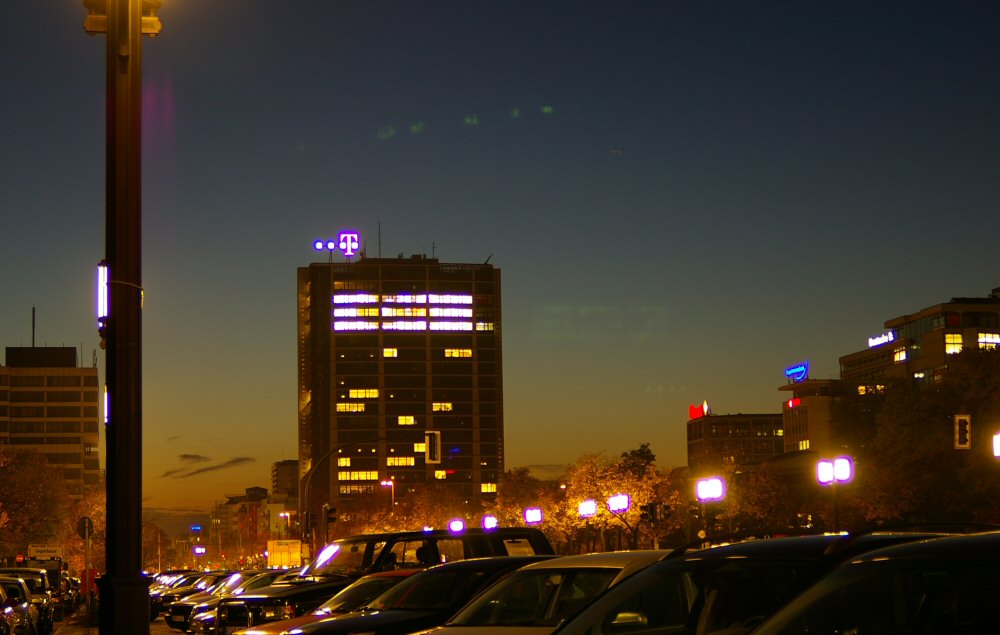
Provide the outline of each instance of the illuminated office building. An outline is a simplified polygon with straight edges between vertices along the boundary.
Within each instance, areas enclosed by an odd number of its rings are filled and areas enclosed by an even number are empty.
[[[367,258],[363,255],[343,263],[314,263],[298,269],[298,379],[300,497],[303,510],[321,518],[323,503],[334,505],[381,491],[388,497],[387,481],[395,498],[405,497],[413,484],[442,482],[471,501],[494,497],[503,466],[503,428],[500,270],[488,264],[453,264],[418,255],[407,258]]]
[[[97,485],[102,478],[99,463],[99,386],[96,360],[93,367],[78,367],[76,349],[71,347],[6,347],[6,366],[0,366],[0,444],[12,450],[32,450],[45,457],[50,468],[61,474],[71,496],[80,496],[83,485]]]

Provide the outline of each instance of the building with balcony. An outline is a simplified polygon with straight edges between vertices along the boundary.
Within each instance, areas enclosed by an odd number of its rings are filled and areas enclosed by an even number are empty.
[[[80,496],[84,485],[98,485],[101,481],[99,448],[100,436],[100,391],[96,359],[92,367],[80,367],[77,362],[77,349],[70,347],[6,347],[6,365],[0,367],[0,445],[14,449],[35,451],[44,457],[51,468],[60,472],[71,496]]]
[[[299,458],[301,506],[318,518],[324,503],[332,505],[376,492],[383,481],[392,480],[394,498],[403,499],[411,488],[422,483],[444,484],[471,501],[495,497],[497,482],[504,469],[500,270],[489,264],[444,263],[422,255],[393,258],[368,258],[363,255],[344,263],[316,263],[298,269]]]

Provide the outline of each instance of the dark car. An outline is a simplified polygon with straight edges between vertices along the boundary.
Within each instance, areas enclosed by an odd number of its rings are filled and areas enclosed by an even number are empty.
[[[177,588],[189,585],[204,574],[201,572],[184,572],[159,577],[157,583],[150,587],[149,591],[150,601],[150,620],[155,621],[163,609],[162,596],[173,588]]]
[[[354,579],[343,577],[321,580],[298,577],[237,596],[220,599],[216,614],[216,632],[221,635],[225,635],[247,627],[291,618],[307,614],[351,583]]]
[[[189,578],[184,583],[165,589],[155,597],[157,613],[168,613],[171,603],[187,597],[210,589],[223,581],[231,572],[227,571],[213,571],[206,573],[202,573],[193,579]],[[151,614],[153,610],[153,599],[151,595]]]
[[[266,571],[253,571],[235,572],[223,579],[222,583],[208,591],[194,594],[170,604],[165,620],[172,627],[182,630],[201,632],[214,632],[215,612],[222,598],[240,595],[244,593],[271,585],[275,580],[285,573],[279,570],[268,570]],[[200,623],[200,630],[195,629],[195,620],[201,616],[207,616]]]
[[[599,598],[555,631],[555,635],[598,635],[655,632],[701,634],[746,632],[832,568],[856,555],[889,545],[920,540],[936,534],[904,532],[883,532],[855,535],[817,535],[754,540],[694,551],[679,551],[639,572]]]
[[[862,554],[839,566],[754,630],[754,635],[832,634],[837,633],[879,634],[902,633],[917,635],[972,634],[997,633],[1000,623],[1000,531],[980,534],[937,538],[890,547]]]
[[[496,556],[498,557],[462,560],[434,566],[411,576],[378,597],[363,609],[297,627],[290,632],[303,635],[364,633],[368,635],[402,635],[439,626],[480,592],[510,573],[524,566],[553,556]]]
[[[3,610],[6,622],[12,625],[15,633],[22,634],[35,635],[40,632],[38,607],[32,603],[31,592],[23,578],[0,573],[0,587],[3,597]]]
[[[50,595],[52,590],[49,584],[48,572],[42,568],[14,567],[16,568],[0,568],[0,575],[9,575],[16,576],[24,580],[31,594],[31,601],[38,611],[38,635],[48,635],[52,633],[54,628],[54,620],[53,607]]]

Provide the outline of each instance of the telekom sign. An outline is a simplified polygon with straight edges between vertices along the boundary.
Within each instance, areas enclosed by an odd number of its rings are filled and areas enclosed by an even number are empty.
[[[348,257],[354,256],[360,245],[359,233],[355,231],[341,231],[336,241],[318,239],[314,241],[313,246],[316,251],[328,251],[332,252],[339,249]]]

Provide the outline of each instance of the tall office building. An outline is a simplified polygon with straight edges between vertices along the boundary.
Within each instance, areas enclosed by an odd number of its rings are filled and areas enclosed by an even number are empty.
[[[50,467],[60,472],[71,495],[80,495],[83,485],[100,483],[99,450],[99,392],[98,371],[96,367],[77,367],[77,350],[70,347],[6,347],[6,366],[0,366],[0,444],[10,448],[32,450],[44,455]]]
[[[367,258],[342,263],[316,263],[298,269],[299,459],[302,510],[321,517],[321,508],[377,491],[383,481],[391,481],[396,500],[405,497],[412,486],[431,482],[444,483],[472,501],[494,497],[503,467],[503,427],[500,270],[489,264],[453,264],[418,255],[407,258]]]

